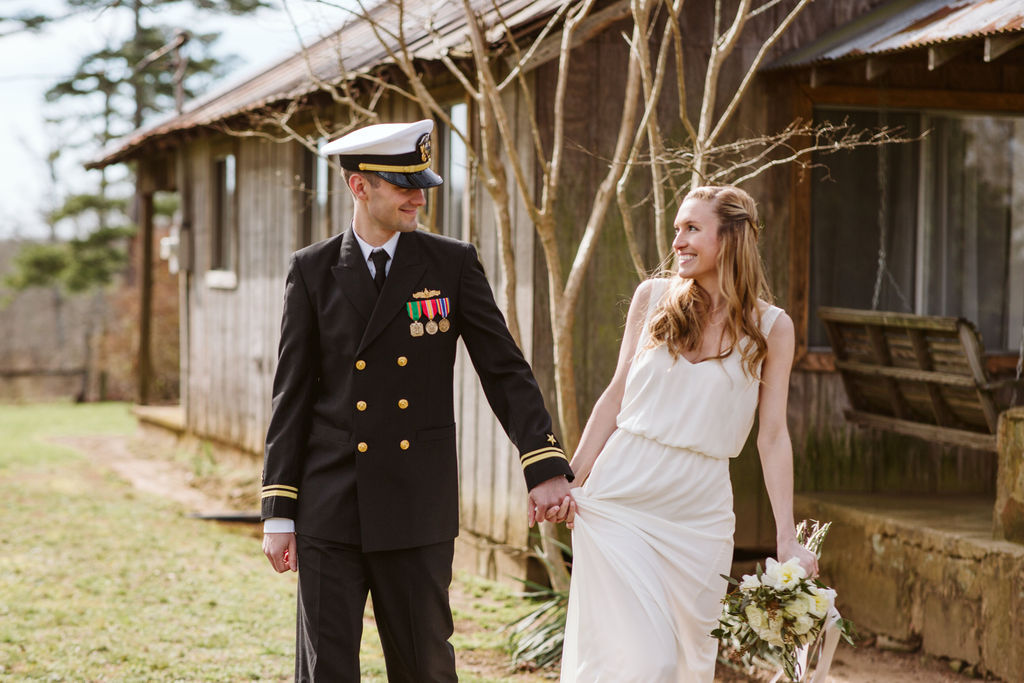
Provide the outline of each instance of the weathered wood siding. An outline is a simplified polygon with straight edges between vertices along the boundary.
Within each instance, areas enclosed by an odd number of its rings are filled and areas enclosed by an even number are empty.
[[[187,156],[193,180],[195,268],[189,294],[189,346],[187,424],[194,433],[260,453],[270,410],[270,394],[283,301],[283,285],[294,233],[297,210],[292,173],[298,147],[254,138],[204,139],[191,145]],[[227,289],[212,287],[206,281],[210,260],[214,155],[228,150],[236,155],[237,181],[237,232],[235,266],[238,286]]]
[[[525,514],[527,492],[517,452],[491,411],[464,345],[460,344],[456,368],[456,395],[461,493],[461,522],[464,531],[475,537],[477,547],[506,546],[513,551],[527,546],[528,531]],[[509,172],[508,191],[511,198],[512,240],[515,252],[517,317],[521,336],[520,345],[528,361],[532,360],[535,346],[533,308],[537,279],[542,276],[534,267],[533,255],[535,231],[514,183],[514,177]],[[505,294],[506,280],[499,249],[499,238],[492,200],[481,183],[470,180],[472,225],[470,231],[499,306],[507,311]],[[528,119],[521,96],[518,89],[504,96],[509,111],[513,113],[520,153],[524,159],[532,159]],[[495,568],[500,556],[485,551],[480,556],[477,567],[484,573],[493,577],[501,573]],[[526,172],[532,177],[533,167],[527,164]]]

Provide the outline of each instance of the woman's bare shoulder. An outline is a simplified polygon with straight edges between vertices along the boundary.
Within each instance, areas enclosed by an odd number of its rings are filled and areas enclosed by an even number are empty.
[[[666,278],[648,278],[639,283],[634,292],[632,299],[633,305],[645,305],[649,302],[651,297],[657,295],[654,293],[662,291],[661,288],[665,286],[662,282]]]

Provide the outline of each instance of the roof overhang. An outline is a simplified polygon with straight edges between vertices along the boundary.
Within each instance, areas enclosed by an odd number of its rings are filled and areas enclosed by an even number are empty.
[[[790,52],[766,66],[766,70],[814,67],[866,58],[871,59],[909,51],[927,49],[930,70],[936,68],[973,42],[984,41],[984,60],[991,61],[1024,42],[1024,3],[1019,0],[893,0],[823,36],[810,44]]]
[[[261,72],[187,104],[183,113],[167,117],[116,140],[95,159],[87,164],[87,168],[99,168],[133,159],[153,145],[176,144],[180,137],[227,121],[234,117],[252,113],[324,91],[326,84],[336,84],[395,62],[389,51],[397,50],[398,40],[392,35],[389,45],[384,32],[376,33],[372,21],[364,17],[354,17],[328,36]],[[401,16],[396,3],[382,2],[368,10],[368,15],[381,26],[389,28],[393,35],[401,19],[407,48],[413,60],[436,61],[443,55],[469,55],[469,40],[462,4],[448,0],[408,0],[403,4]],[[490,29],[486,37],[496,48],[510,34],[537,32],[561,5],[561,0],[470,0]],[[612,22],[629,16],[629,2],[624,0],[601,3],[576,33],[576,43],[581,42]],[[558,55],[543,45],[534,54],[530,68]],[[555,45],[561,38],[557,29],[545,41]]]

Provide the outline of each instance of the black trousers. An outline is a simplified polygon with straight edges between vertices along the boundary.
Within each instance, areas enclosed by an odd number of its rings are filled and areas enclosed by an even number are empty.
[[[454,649],[448,641],[454,629],[448,597],[455,541],[408,549],[365,553],[358,547],[297,534],[297,552],[299,565],[296,661],[295,681],[329,683],[356,683],[360,680],[359,655],[363,614],[368,593],[372,599],[374,613],[384,652],[389,683],[427,683],[456,681]]]

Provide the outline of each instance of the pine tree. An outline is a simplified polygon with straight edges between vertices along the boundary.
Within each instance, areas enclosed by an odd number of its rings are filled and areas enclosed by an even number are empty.
[[[77,113],[63,119],[63,130],[72,131],[51,154],[63,154],[74,148],[93,156],[113,139],[140,127],[151,116],[173,110],[175,103],[174,68],[167,56],[139,69],[135,68],[145,57],[175,39],[176,27],[147,23],[148,17],[170,5],[189,5],[203,12],[238,15],[250,13],[267,6],[266,0],[66,0],[65,14],[49,16],[28,11],[0,19],[0,36],[21,30],[45,30],[46,25],[78,12],[122,12],[134,27],[128,39],[83,56],[74,72],[51,87],[45,95],[48,102],[73,108]],[[105,169],[98,171],[95,192],[67,195],[45,214],[50,228],[68,220],[77,227],[71,240],[26,245],[14,260],[13,271],[3,282],[12,289],[60,284],[70,291],[83,291],[109,284],[127,263],[125,241],[134,231],[129,215],[131,177],[113,186]],[[185,98],[195,97],[203,87],[224,73],[231,61],[212,57],[211,48],[219,34],[209,33],[190,35],[183,86]]]

